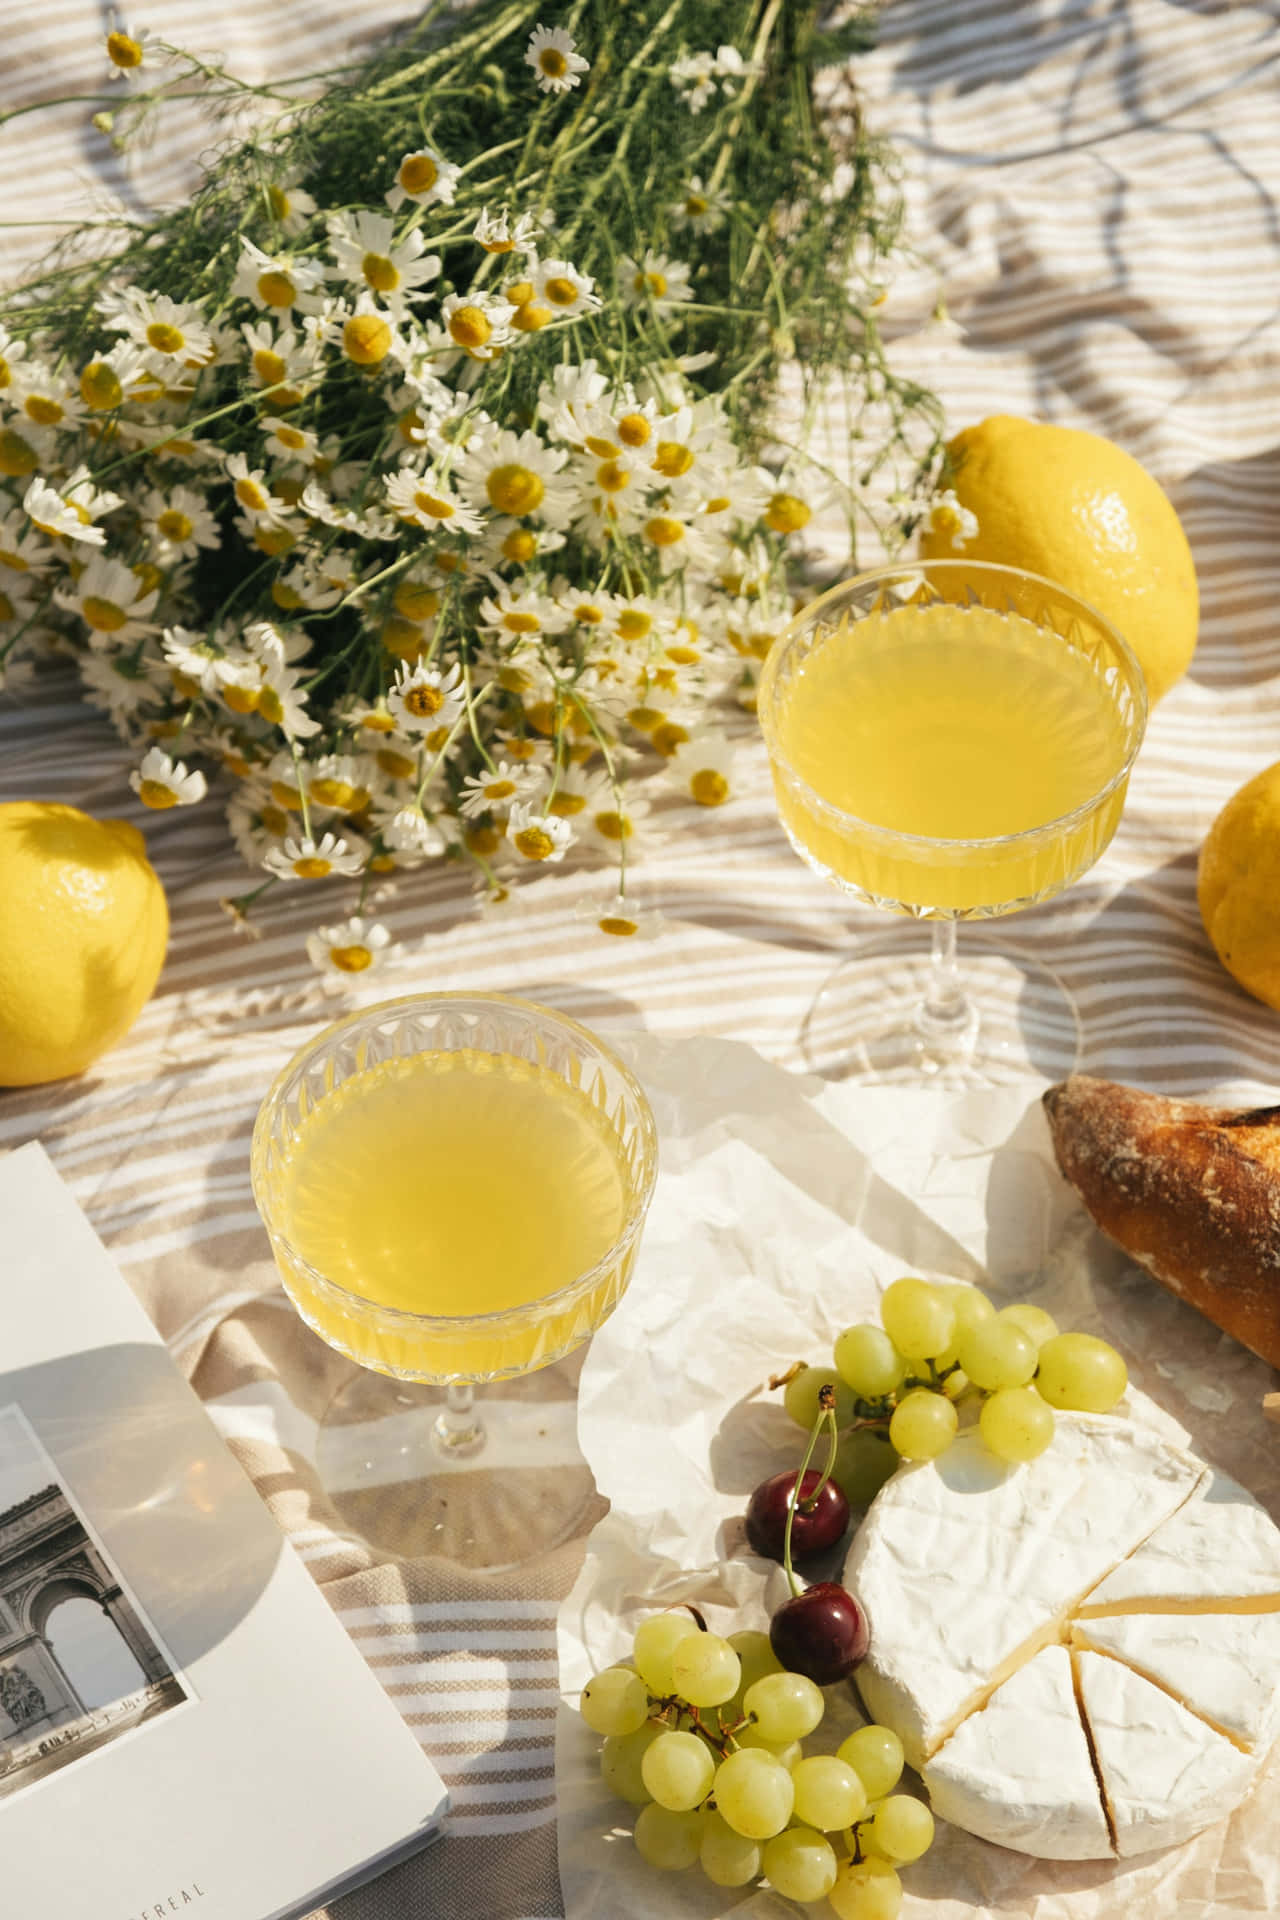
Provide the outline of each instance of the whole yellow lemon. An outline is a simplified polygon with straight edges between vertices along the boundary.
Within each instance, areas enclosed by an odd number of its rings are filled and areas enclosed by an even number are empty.
[[[127,1032],[153,990],[164,960],[168,931],[168,911],[161,882],[147,859],[144,840],[136,828],[121,820],[97,820],[72,807],[42,802],[0,804],[0,1073],[0,1087],[39,1084],[79,1073]]]
[[[1132,457],[1107,439],[1087,431],[997,414],[957,434],[947,448],[956,470],[953,487],[958,503],[978,520],[978,533],[965,540],[956,516],[944,508],[920,540],[923,559],[963,558],[1019,567],[1047,578],[1095,608],[1129,642],[1143,670],[1152,706],[1187,671],[1198,632],[1199,594],[1190,547],[1173,506],[1157,482]]]
[[[1280,765],[1280,761],[1252,777],[1225,805],[1213,823],[1201,850],[1198,873],[1198,903],[1205,928],[1222,964],[1248,992],[1272,1008],[1280,1009]]]

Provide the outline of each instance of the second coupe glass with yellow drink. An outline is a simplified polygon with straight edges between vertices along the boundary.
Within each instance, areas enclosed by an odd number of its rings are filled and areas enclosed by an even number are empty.
[[[1140,668],[1128,645],[1094,610],[1053,584],[1015,569],[955,560],[889,568],[842,584],[805,607],[768,657],[758,700],[782,826],[805,862],[860,901],[935,924],[931,952],[909,937],[868,938],[835,973],[810,1013],[805,1036],[811,1065],[888,1080],[940,1074],[981,1084],[1039,1071],[1056,1078],[1076,1064],[1080,1035],[1074,1005],[1055,972],[1015,952],[994,963],[985,942],[981,964],[992,980],[982,1007],[963,989],[956,965],[955,923],[1010,915],[1060,893],[1097,860],[1116,830],[1148,707]]]

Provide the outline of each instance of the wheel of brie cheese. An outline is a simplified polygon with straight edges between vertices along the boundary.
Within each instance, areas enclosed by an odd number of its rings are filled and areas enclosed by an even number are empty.
[[[1168,1437],[1163,1416],[1135,1393],[1128,1415],[1060,1413],[1051,1447],[1032,1463],[1006,1467],[969,1430],[939,1459],[904,1467],[881,1490],[856,1535],[843,1575],[871,1622],[871,1650],[855,1676],[869,1715],[897,1732],[940,1817],[1000,1845],[1055,1860],[1125,1857],[1180,1843],[1232,1811],[1248,1792],[1280,1730],[1280,1530],[1246,1491]]]

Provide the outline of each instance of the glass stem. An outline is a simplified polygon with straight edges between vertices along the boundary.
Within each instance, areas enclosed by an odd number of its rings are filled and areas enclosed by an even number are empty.
[[[475,1406],[474,1387],[469,1383],[451,1384],[446,1387],[446,1404],[439,1412],[434,1423],[434,1435],[438,1445],[451,1454],[476,1451],[484,1443],[485,1433]]]
[[[977,1009],[961,987],[956,957],[957,921],[949,918],[931,922],[932,940],[928,989],[915,1014],[915,1026],[925,1046],[951,1053],[971,1050],[979,1026]]]

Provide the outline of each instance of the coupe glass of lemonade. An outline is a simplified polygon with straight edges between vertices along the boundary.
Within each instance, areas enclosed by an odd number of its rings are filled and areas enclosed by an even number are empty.
[[[251,1145],[253,1187],[286,1291],[304,1321],[356,1366],[321,1421],[316,1456],[318,1475],[345,1518],[373,1543],[403,1554],[441,1553],[473,1565],[514,1564],[572,1533],[592,1488],[577,1448],[572,1384],[556,1364],[582,1346],[617,1303],[629,1280],[656,1174],[656,1133],[645,1095],[622,1061],[585,1028],[557,1012],[506,996],[445,993],[392,1000],[353,1014],[325,1030],[288,1063],[263,1102]],[[473,1394],[480,1382],[498,1383],[482,1418]]]
[[[771,652],[762,676],[758,702],[782,825],[804,861],[859,901],[934,924],[931,948],[909,927],[863,941],[826,984],[809,1015],[804,1036],[810,1063],[825,1071],[892,1079],[930,1073],[978,1083],[1070,1071],[1079,1057],[1080,1029],[1074,1002],[1056,973],[1018,950],[974,940],[962,986],[956,958],[956,922],[1010,915],[1060,893],[1097,861],[1116,829],[1148,707],[1141,669],[1126,642],[1092,609],[1052,583],[1015,569],[960,560],[901,565],[844,582],[805,607]]]

